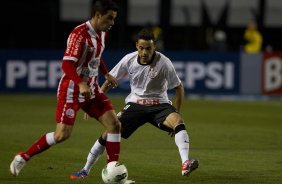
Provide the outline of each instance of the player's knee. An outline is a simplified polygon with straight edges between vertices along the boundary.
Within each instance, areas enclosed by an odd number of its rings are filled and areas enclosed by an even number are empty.
[[[120,132],[121,128],[121,124],[119,120],[117,119],[116,119],[112,121],[109,127],[108,133],[109,132],[116,133]]]
[[[177,126],[181,124],[184,124],[184,121],[180,115],[176,113],[173,113],[169,115],[166,119],[164,123],[164,124],[172,129],[173,129]]]
[[[179,123],[183,122],[183,120],[180,114],[178,113],[174,113],[176,112],[169,114],[166,119],[166,121],[172,122]]]
[[[184,124],[184,120],[180,117],[178,120],[177,118],[176,125],[183,124]]]
[[[121,124],[119,120],[116,120],[114,124],[114,130],[120,132],[121,130]]]
[[[66,140],[70,137],[71,134],[69,133],[64,133],[66,132],[62,133],[58,133],[56,134],[55,132],[54,138],[56,142],[57,143],[62,142]]]
[[[181,124],[185,122],[184,121],[180,115],[178,113],[175,117],[175,121],[177,124]]]

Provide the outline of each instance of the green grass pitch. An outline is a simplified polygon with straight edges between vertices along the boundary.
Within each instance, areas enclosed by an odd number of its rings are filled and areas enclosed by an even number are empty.
[[[120,161],[126,165],[129,171],[129,178],[136,180],[138,184],[180,184],[184,183],[199,184],[259,184],[264,183],[275,184],[282,183],[282,101],[232,101],[210,100],[192,100],[186,99],[181,113],[185,120],[190,137],[190,156],[200,160],[200,167],[188,177],[181,177],[180,158],[173,139],[165,133],[148,124],[142,127],[127,140],[122,139],[122,143]],[[52,95],[0,95],[0,184],[74,184],[78,183],[89,184],[102,184],[101,171],[105,163],[105,155],[103,155],[87,179],[80,181],[75,181],[68,179],[71,173],[82,168],[89,150],[93,143],[100,135],[103,130],[102,125],[92,119],[87,121],[83,120],[81,110],[78,116],[71,138],[65,142],[55,146],[30,160],[18,177],[14,177],[9,174],[9,164],[17,152],[26,150],[29,146],[43,134],[55,130],[55,115],[56,97]],[[123,97],[110,97],[118,112],[124,104]]]

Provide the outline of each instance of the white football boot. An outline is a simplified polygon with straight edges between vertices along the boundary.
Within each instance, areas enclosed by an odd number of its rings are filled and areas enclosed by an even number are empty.
[[[132,180],[127,180],[123,183],[126,184],[135,184],[136,182]]]
[[[10,171],[13,176],[18,176],[18,175],[23,167],[25,166],[26,162],[20,155],[16,155],[13,161],[11,162],[10,167]]]

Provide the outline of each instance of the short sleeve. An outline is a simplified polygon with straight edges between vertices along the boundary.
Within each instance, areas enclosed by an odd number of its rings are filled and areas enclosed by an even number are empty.
[[[166,71],[166,76],[168,89],[172,89],[180,85],[181,84],[181,80],[179,78],[171,61],[168,59],[166,63],[167,63],[166,67],[167,73]]]
[[[110,74],[116,78],[118,80],[119,80],[127,75],[128,73],[127,65],[128,61],[128,57],[126,56],[124,56],[118,63],[110,72]]]
[[[74,32],[72,32],[69,36],[67,43],[67,47],[64,54],[63,60],[67,60],[78,61],[82,54],[86,38],[85,40],[85,38],[82,34],[78,34]]]

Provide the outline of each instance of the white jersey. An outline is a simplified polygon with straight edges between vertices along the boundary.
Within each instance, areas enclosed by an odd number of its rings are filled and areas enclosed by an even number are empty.
[[[119,62],[109,73],[118,79],[116,80],[120,80],[128,75],[130,82],[131,89],[131,93],[126,97],[125,101],[126,103],[131,102],[141,104],[150,104],[171,103],[168,97],[167,90],[172,89],[180,85],[181,81],[177,75],[174,67],[170,59],[165,56],[159,52],[155,52],[153,60],[150,64],[142,64],[139,62],[138,51],[128,54],[122,58]]]

